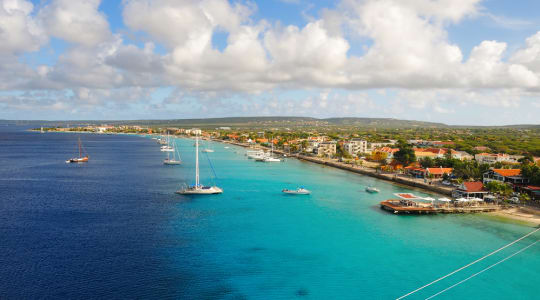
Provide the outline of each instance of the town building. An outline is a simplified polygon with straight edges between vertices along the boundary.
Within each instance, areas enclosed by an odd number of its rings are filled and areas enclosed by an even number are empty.
[[[317,148],[317,156],[322,157],[331,157],[336,154],[336,143],[334,142],[322,142],[321,144],[320,142]]]
[[[452,191],[452,197],[457,198],[478,198],[483,199],[486,194],[487,196],[488,192],[488,191],[484,189],[484,184],[481,182],[463,182],[461,185]]]
[[[516,155],[511,155],[500,153],[496,154],[484,153],[480,153],[475,155],[475,160],[479,162],[479,163],[488,164],[493,164],[498,162],[509,163],[518,163],[518,160],[522,158],[524,156]]]
[[[348,152],[350,154],[356,157],[358,153],[366,153],[367,151],[367,141],[360,139],[353,139],[349,141],[344,143],[343,146],[344,150]]]
[[[521,176],[521,169],[491,169],[483,174],[483,183],[486,184],[491,181],[497,181],[503,183],[510,183],[514,185],[521,185],[526,184],[530,181],[528,179]]]
[[[434,168],[426,168],[426,173],[425,171],[426,176],[430,177],[432,176],[435,178],[441,178],[445,175],[443,174],[451,175],[453,171],[453,168],[448,168],[436,167]]]

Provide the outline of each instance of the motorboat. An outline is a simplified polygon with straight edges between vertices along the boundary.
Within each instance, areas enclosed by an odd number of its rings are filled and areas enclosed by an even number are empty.
[[[371,193],[376,193],[380,192],[380,190],[374,187],[367,187],[366,186],[365,191]]]
[[[286,194],[297,195],[308,195],[312,192],[304,188],[301,187],[295,190],[283,189],[282,192]]]
[[[213,153],[214,151],[215,150],[211,149],[206,148],[202,150],[202,152],[209,153]]]

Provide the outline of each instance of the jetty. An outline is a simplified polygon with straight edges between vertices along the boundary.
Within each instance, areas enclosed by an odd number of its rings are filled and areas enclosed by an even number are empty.
[[[500,210],[501,206],[493,204],[483,204],[467,206],[461,206],[446,204],[438,206],[436,205],[421,203],[412,200],[394,199],[391,199],[380,202],[381,209],[397,214],[426,214],[449,213],[469,213],[492,212]]]

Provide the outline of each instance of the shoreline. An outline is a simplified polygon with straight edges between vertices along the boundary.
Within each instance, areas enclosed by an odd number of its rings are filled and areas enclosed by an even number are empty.
[[[274,152],[289,157],[295,158],[299,160],[331,167],[374,178],[386,181],[397,186],[403,186],[408,188],[422,190],[420,191],[446,196],[451,195],[453,189],[445,187],[430,185],[426,183],[393,174],[389,174],[381,173],[374,169],[368,167],[354,166],[321,158],[306,156],[298,154],[288,154],[281,150],[274,150]],[[496,221],[517,223],[525,226],[540,227],[540,209],[525,207],[518,207],[504,208],[493,212],[481,213],[480,214]],[[147,136],[156,134],[122,133],[100,133],[84,131],[47,131],[45,132],[64,133],[82,133],[106,135],[126,135]],[[216,139],[207,139],[212,141],[239,146],[245,148],[251,148],[252,145]],[[256,148],[268,150],[269,148],[258,145]],[[27,131],[39,132],[40,131],[31,129]],[[185,137],[174,136],[177,138],[187,138]]]
[[[354,166],[347,164],[316,157],[312,157],[298,154],[288,154],[280,150],[274,150],[274,152],[289,157],[295,158],[301,161],[305,161],[335,168],[363,175],[372,177],[390,182],[399,186],[406,186],[410,188],[414,188],[444,196],[451,196],[452,192],[452,189],[444,187],[432,185],[409,178],[408,178],[394,174],[387,174],[379,172],[372,168],[366,167]],[[246,148],[250,148],[250,145],[245,144],[214,139],[211,139],[212,141],[235,145]],[[259,146],[260,148],[269,150],[265,147]]]

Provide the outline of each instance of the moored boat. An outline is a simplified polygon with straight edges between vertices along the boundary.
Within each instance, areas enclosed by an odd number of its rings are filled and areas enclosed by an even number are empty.
[[[175,193],[186,195],[200,195],[219,194],[224,193],[222,189],[216,186],[205,186],[200,183],[199,176],[199,154],[198,156],[199,148],[198,136],[197,134],[195,143],[196,149],[196,153],[195,158],[196,162],[195,167],[196,172],[195,177],[195,184],[190,186],[184,186],[175,192]]]
[[[86,153],[86,152],[82,146],[81,140],[79,136],[78,141],[78,146],[79,156],[77,157],[66,160],[66,163],[84,163],[89,161],[89,157]],[[83,153],[84,151],[85,155],[83,157]]]
[[[312,192],[302,187],[301,187],[295,190],[283,189],[282,192],[286,194],[297,195],[308,195]]]
[[[378,189],[374,187],[367,187],[366,186],[365,191],[371,193],[376,193],[380,192],[379,189]]]

